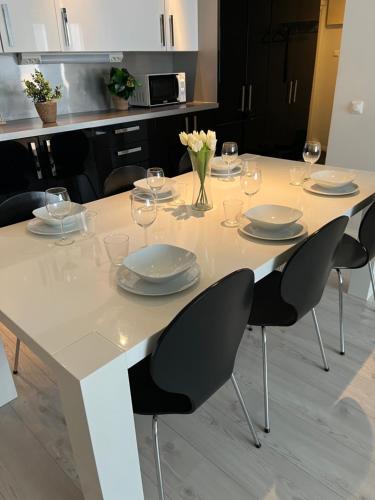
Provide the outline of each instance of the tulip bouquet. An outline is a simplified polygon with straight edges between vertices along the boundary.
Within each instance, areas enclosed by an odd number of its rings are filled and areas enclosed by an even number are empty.
[[[194,171],[199,180],[197,189],[194,189],[193,208],[200,210],[208,210],[212,208],[212,203],[210,199],[209,193],[205,185],[207,177],[209,173],[209,167],[210,161],[215,152],[217,140],[215,132],[208,130],[206,134],[204,131],[190,133],[182,132],[179,135],[181,143],[188,148],[188,150]]]

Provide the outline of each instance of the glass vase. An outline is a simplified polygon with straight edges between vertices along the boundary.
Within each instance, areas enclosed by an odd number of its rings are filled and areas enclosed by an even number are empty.
[[[193,187],[192,210],[205,211],[212,209],[213,205],[211,191],[210,162],[213,156],[214,152],[205,148],[198,152],[188,149],[193,169]]]

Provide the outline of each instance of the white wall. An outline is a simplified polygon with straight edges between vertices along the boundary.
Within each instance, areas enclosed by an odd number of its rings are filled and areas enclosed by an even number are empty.
[[[375,46],[375,0],[347,0],[343,32],[339,67],[327,155],[327,163],[335,165],[358,169],[375,170],[375,65],[372,51]],[[363,116],[350,113],[349,108],[351,100],[365,100],[365,108]]]
[[[321,142],[323,150],[327,150],[328,141],[335,90],[339,59],[339,51],[341,42],[342,26],[326,27],[328,0],[321,0],[321,11],[315,68],[314,81],[311,101],[308,134],[308,138],[316,139]]]

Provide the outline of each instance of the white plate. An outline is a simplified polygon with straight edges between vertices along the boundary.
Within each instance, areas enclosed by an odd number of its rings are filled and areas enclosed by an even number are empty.
[[[53,226],[60,226],[60,221],[50,216],[48,212],[46,207],[41,207],[36,209],[32,212],[35,217],[40,220],[46,224]],[[71,211],[69,216],[64,219],[64,225],[75,224],[77,220],[76,216],[83,212],[87,210],[86,207],[76,203],[71,203]]]
[[[176,246],[165,244],[155,244],[140,249],[126,257],[122,263],[125,267],[144,280],[155,283],[160,283],[174,278],[181,274],[193,266],[196,261],[196,255],[188,250]]]
[[[317,194],[327,196],[345,196],[358,193],[359,191],[359,187],[357,184],[353,183],[347,185],[339,188],[324,188],[315,183],[313,180],[308,180],[303,184],[303,188],[307,191]]]
[[[266,204],[253,207],[245,212],[244,216],[248,218],[254,225],[261,229],[272,231],[278,231],[283,229],[298,221],[302,217],[303,213],[299,210],[291,207],[280,205],[270,204]]]
[[[147,296],[160,296],[171,295],[187,289],[197,283],[200,277],[200,268],[197,263],[188,270],[171,280],[161,283],[152,283],[142,279],[124,267],[121,267],[118,271],[117,278],[118,285],[125,290],[138,295]]]
[[[62,235],[61,231],[60,226],[56,226],[45,223],[39,219],[35,218],[28,222],[27,227],[28,231],[35,234],[39,235],[52,236],[60,236]],[[79,225],[75,223],[71,224],[64,224],[64,234],[72,233],[80,230]]]
[[[305,224],[301,221],[293,224],[281,230],[277,231],[268,231],[264,229],[259,228],[255,226],[245,218],[243,217],[241,221],[239,229],[241,233],[245,234],[246,236],[250,236],[257,239],[272,241],[282,241],[294,239],[302,236],[307,234],[307,228]]]
[[[162,200],[164,201],[172,199],[176,195],[175,188],[175,181],[169,178],[166,178],[166,182],[165,184],[160,190],[157,194],[157,198],[158,200]],[[134,182],[134,186],[143,189],[150,191],[150,189],[146,179],[141,179],[139,180]]]
[[[242,167],[239,165],[235,167],[230,171],[229,176],[227,171],[225,172],[221,172],[211,169],[211,176],[213,177],[217,177],[221,178],[226,177],[231,177],[236,176],[241,173],[241,171]]]
[[[352,184],[355,178],[355,173],[346,171],[338,170],[319,170],[321,171],[316,171],[311,174],[311,179],[317,184],[321,187],[328,188],[337,188]]]
[[[220,156],[219,156],[212,158],[212,159],[210,163],[211,169],[219,173],[227,173],[228,171],[228,165],[223,160]],[[232,170],[237,167],[241,166],[241,159],[238,158],[236,161],[231,164],[230,169],[231,170]]]

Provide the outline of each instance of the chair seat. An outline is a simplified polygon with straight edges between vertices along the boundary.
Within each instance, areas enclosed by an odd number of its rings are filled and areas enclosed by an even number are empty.
[[[249,325],[260,326],[292,326],[298,319],[297,313],[294,307],[284,302],[280,295],[280,285],[282,273],[278,271],[275,271],[270,274],[255,284],[254,296],[252,308],[249,320]]]
[[[346,234],[345,233],[336,251],[333,268],[342,269],[355,269],[360,268],[364,266],[368,263],[368,255],[366,250],[359,241],[352,237]]]
[[[134,413],[146,415],[179,414],[184,414],[191,413],[192,409],[191,402],[187,396],[168,392],[161,389],[154,383],[150,374],[150,362],[151,356],[149,356],[131,368],[128,372]]]

